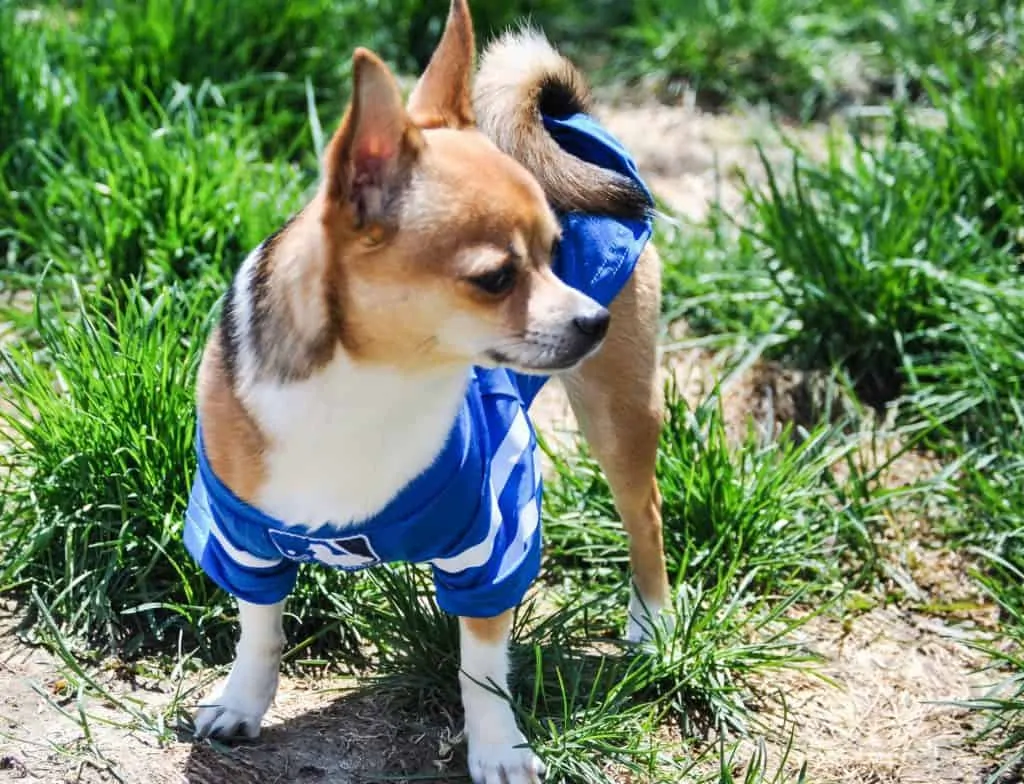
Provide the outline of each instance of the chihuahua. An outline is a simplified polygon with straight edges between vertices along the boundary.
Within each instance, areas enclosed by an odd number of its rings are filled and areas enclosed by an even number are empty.
[[[255,737],[276,692],[284,640],[283,608],[302,562],[352,570],[398,561],[430,564],[440,608],[459,617],[462,692],[470,774],[477,784],[539,782],[544,765],[528,747],[507,700],[508,646],[513,614],[539,571],[541,474],[528,405],[549,376],[563,382],[585,437],[606,475],[629,537],[632,585],[627,636],[635,641],[651,637],[669,599],[655,463],[662,418],[656,340],[660,301],[660,262],[650,242],[652,200],[626,151],[590,117],[588,90],[578,72],[535,31],[508,34],[487,48],[474,81],[474,34],[466,0],[453,0],[441,41],[406,103],[386,64],[366,49],[354,52],[352,100],[324,155],[322,181],[308,205],[246,257],[223,300],[221,317],[205,348],[197,383],[197,471],[184,527],[186,547],[208,576],[238,600],[240,635],[231,671],[195,716],[196,736]]]

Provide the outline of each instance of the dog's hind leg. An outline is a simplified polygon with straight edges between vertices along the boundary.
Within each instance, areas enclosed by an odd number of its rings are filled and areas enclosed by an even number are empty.
[[[628,639],[641,640],[651,637],[650,620],[658,617],[669,601],[669,588],[663,547],[661,499],[655,476],[656,453],[663,420],[663,397],[657,371],[657,339],[660,305],[660,262],[656,251],[650,244],[641,256],[633,276],[611,306],[612,319],[606,341],[598,353],[562,379],[582,431],[610,485],[616,507],[629,536],[633,586],[629,608]]]

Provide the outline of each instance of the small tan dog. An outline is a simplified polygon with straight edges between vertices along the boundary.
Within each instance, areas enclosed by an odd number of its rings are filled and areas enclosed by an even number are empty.
[[[539,479],[534,438],[514,387],[505,379],[557,375],[564,383],[585,436],[607,476],[629,537],[634,582],[628,636],[644,639],[669,599],[654,462],[663,412],[656,372],[656,334],[659,312],[659,260],[643,234],[636,266],[608,309],[555,277],[551,259],[564,228],[554,211],[635,218],[649,208],[645,193],[627,178],[566,153],[545,129],[541,115],[586,111],[588,100],[580,75],[537,34],[508,35],[486,52],[472,96],[474,37],[466,0],[453,0],[444,36],[406,105],[388,68],[366,49],[355,51],[352,103],[325,153],[322,183],[309,205],[245,259],[226,295],[222,317],[205,350],[198,381],[200,467],[186,523],[186,544],[209,575],[239,599],[240,638],[231,672],[196,715],[196,736],[255,736],[278,687],[284,601],[301,561],[316,561],[351,570],[393,560],[430,560],[443,608],[460,616],[461,680],[471,776],[479,784],[522,784],[540,779],[544,767],[526,745],[509,704],[486,685],[507,688],[509,636],[513,611],[539,565]],[[386,537],[364,525],[397,505],[449,456],[465,469],[446,479],[445,508],[478,507],[481,535],[433,530],[428,541],[409,522],[423,504],[403,510]],[[498,416],[497,437],[481,460],[471,439],[455,437]]]

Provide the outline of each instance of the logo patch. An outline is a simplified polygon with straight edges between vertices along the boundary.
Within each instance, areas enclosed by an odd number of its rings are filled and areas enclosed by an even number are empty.
[[[286,558],[303,563],[319,563],[348,571],[358,571],[378,564],[383,561],[374,550],[368,538],[364,535],[332,538],[316,537],[308,537],[276,530],[270,530],[271,541]]]

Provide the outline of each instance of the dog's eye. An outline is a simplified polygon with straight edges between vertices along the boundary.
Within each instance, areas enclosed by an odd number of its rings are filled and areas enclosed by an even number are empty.
[[[491,295],[499,295],[507,293],[514,287],[517,277],[517,269],[513,263],[507,263],[501,267],[480,275],[468,278],[469,282],[481,290]]]

